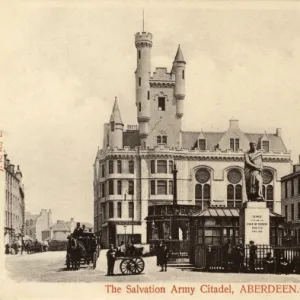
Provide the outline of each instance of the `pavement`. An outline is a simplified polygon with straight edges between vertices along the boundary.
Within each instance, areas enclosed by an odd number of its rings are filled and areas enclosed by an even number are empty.
[[[262,283],[273,282],[271,283],[283,282],[300,283],[300,275],[292,274],[287,275],[257,274],[246,274],[203,272],[196,272],[189,268],[177,267],[169,267],[167,272],[160,272],[160,268],[156,266],[156,257],[144,257],[145,269],[140,275],[122,275],[119,268],[120,262],[118,259],[115,264],[115,277],[106,276],[107,267],[106,262],[106,250],[102,250],[98,259],[96,269],[93,269],[92,266],[83,266],[80,270],[76,271],[66,270],[65,261],[66,251],[35,253],[36,254],[12,255],[6,255],[5,262],[9,277],[15,281],[46,282],[123,282],[161,282],[170,283],[183,281],[187,282],[196,283],[203,282],[207,283],[212,282],[221,282],[234,283],[257,282]]]

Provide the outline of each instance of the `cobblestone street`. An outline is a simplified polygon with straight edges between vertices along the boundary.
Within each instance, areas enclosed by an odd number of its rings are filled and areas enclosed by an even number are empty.
[[[148,257],[144,258],[145,262],[145,269],[143,273],[139,275],[126,276],[121,274],[119,267],[120,261],[116,261],[115,268],[116,277],[106,277],[106,252],[104,249],[100,254],[95,271],[90,267],[84,266],[78,271],[70,271],[65,269],[65,256],[66,252],[51,252],[39,253],[27,255],[12,255],[6,256],[6,267],[9,273],[9,277],[17,281],[59,282],[152,282],[156,282],[169,283],[182,281],[194,283],[207,282],[225,282],[232,283],[255,282],[263,283],[270,282],[274,283],[279,282],[300,282],[300,276],[292,274],[288,275],[241,274],[207,273],[195,272],[189,269],[169,267],[167,272],[159,272],[160,268],[156,266],[156,257]]]

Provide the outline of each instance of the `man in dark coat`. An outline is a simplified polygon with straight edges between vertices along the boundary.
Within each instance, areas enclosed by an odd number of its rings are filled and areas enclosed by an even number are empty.
[[[160,247],[160,256],[159,261],[161,266],[161,270],[160,270],[161,272],[166,271],[167,271],[167,264],[169,256],[169,250],[167,246],[168,245],[165,245]]]
[[[257,248],[257,247],[254,243],[254,241],[250,241],[249,254],[249,267],[251,272],[255,272],[255,261],[257,257],[257,252],[256,254]]]
[[[114,275],[114,268],[116,257],[116,251],[113,244],[112,245],[111,243],[110,248],[107,252],[106,257],[107,255],[107,265],[108,267],[107,276]]]
[[[266,256],[263,260],[263,265],[265,274],[266,273],[273,273],[274,271],[274,259],[271,254],[271,252],[268,252]]]
[[[80,225],[80,222],[78,222],[76,227],[73,232],[73,238],[77,239],[83,235],[83,231]]]

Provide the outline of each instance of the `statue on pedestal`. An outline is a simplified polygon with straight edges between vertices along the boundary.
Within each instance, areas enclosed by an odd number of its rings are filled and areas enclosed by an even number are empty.
[[[250,142],[250,150],[245,153],[245,166],[244,168],[246,185],[246,189],[248,201],[264,201],[263,192],[263,187],[262,189],[263,184],[262,173],[263,169],[262,156],[262,151],[256,149],[256,142]]]

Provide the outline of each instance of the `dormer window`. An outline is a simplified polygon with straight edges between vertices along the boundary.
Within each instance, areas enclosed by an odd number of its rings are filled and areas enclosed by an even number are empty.
[[[230,141],[230,150],[233,151],[238,151],[240,146],[239,143],[239,139],[237,138],[231,138]]]
[[[265,152],[269,152],[269,141],[262,141],[262,147]]]
[[[206,139],[199,139],[198,142],[198,148],[201,150],[206,150]]]
[[[163,144],[166,145],[167,143],[167,136],[163,135],[159,135],[161,136],[157,136],[157,144],[159,145]]]
[[[161,111],[165,111],[165,97],[159,97],[158,100],[158,110]]]

